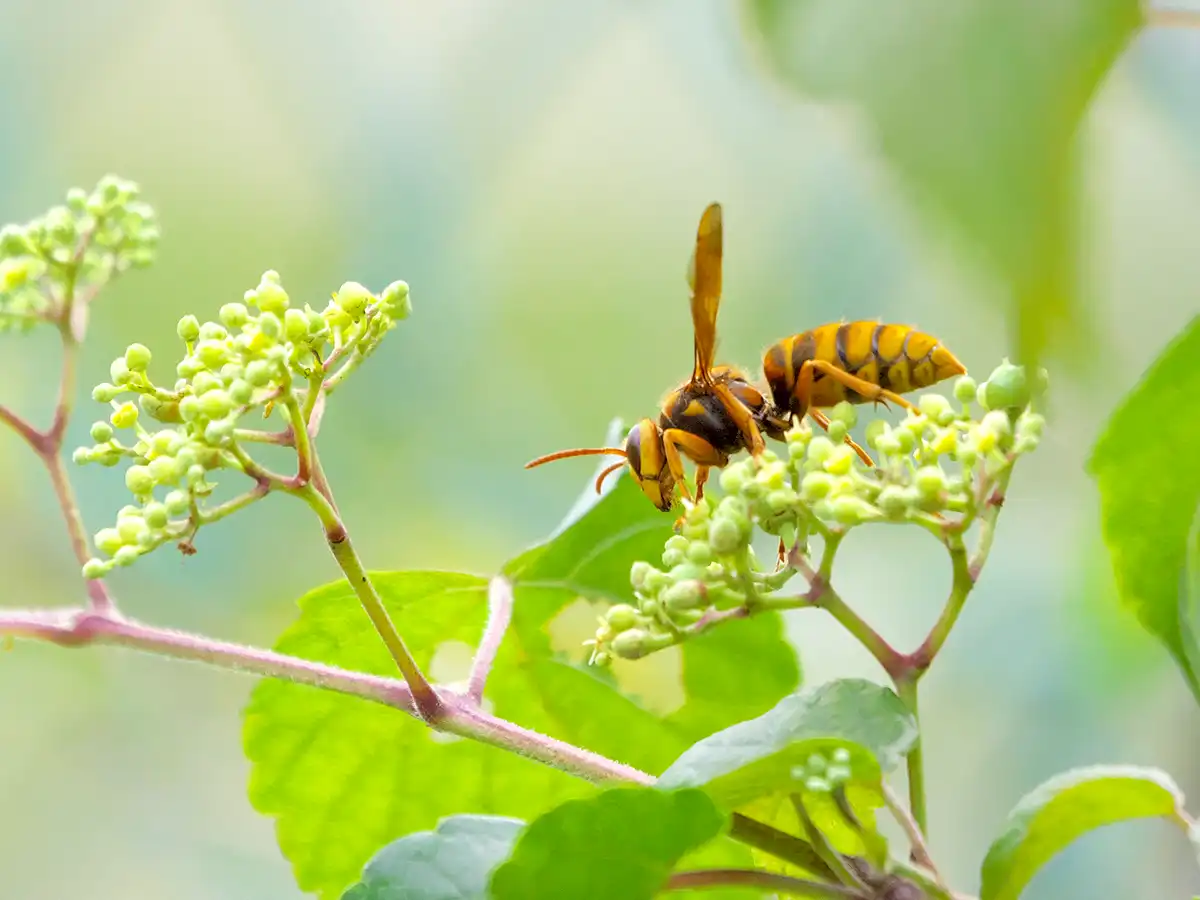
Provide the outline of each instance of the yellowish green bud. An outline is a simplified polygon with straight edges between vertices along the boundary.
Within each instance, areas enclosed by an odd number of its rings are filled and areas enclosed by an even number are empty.
[[[150,349],[139,343],[134,343],[127,348],[124,358],[127,368],[132,371],[137,372],[141,372],[145,371],[151,361],[152,355]]]
[[[200,325],[198,319],[193,315],[188,315],[181,318],[177,325],[177,335],[186,342],[192,342],[198,339],[200,331]]]

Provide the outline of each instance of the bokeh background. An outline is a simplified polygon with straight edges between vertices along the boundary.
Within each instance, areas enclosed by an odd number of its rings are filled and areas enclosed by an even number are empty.
[[[114,0],[108,3],[0,0],[0,221],[23,221],[110,171],[140,182],[165,231],[158,265],[120,281],[100,302],[83,366],[76,444],[101,410],[85,393],[134,339],[169,357],[180,315],[210,317],[275,267],[294,298],[319,303],[346,278],[378,288],[398,277],[412,284],[415,312],[333,402],[321,437],[327,472],[369,567],[488,571],[552,529],[593,469],[582,460],[525,473],[521,464],[541,452],[599,441],[611,416],[640,417],[691,364],[684,271],[699,212],[713,199],[725,204],[726,260],[720,355],[752,367],[772,339],[830,320],[867,316],[914,323],[944,338],[979,378],[1014,347],[994,276],[919,210],[852,109],[787,92],[759,68],[733,3],[480,0],[440,5],[398,0]],[[1083,465],[1104,417],[1163,345],[1200,308],[1200,32],[1148,30],[1135,37],[1103,84],[1081,128],[1085,195],[1081,301],[1093,365],[1053,369],[1052,422],[1040,452],[1019,467],[986,575],[925,689],[923,704],[934,854],[963,889],[975,889],[980,858],[1012,803],[1043,778],[1072,765],[1114,761],[1163,766],[1200,798],[1200,715],[1167,656],[1118,604],[1100,539],[1095,491]],[[0,657],[0,898],[295,900],[300,897],[266,820],[247,805],[239,720],[250,679],[115,650],[72,652],[24,643]],[[110,579],[131,615],[265,646],[292,620],[297,595],[337,575],[314,522],[278,498],[201,535],[197,557],[161,552]],[[0,434],[0,604],[25,607],[75,602],[80,589],[47,482],[15,437]],[[1189,849],[1166,824],[1146,823],[1096,832],[1057,858],[1027,892],[1029,898],[1182,896],[1200,889]],[[842,593],[902,646],[919,639],[940,607],[950,575],[925,535],[888,533],[848,542],[839,574]],[[36,419],[51,399],[58,369],[51,335],[3,340],[0,397]],[[814,613],[789,618],[809,678],[878,673],[862,651]],[[106,525],[125,500],[120,470],[87,469],[75,476],[90,531]],[[1001,99],[1029,70],[1014,58],[1011,77],[986,85]],[[879,72],[914,61],[881,54]]]

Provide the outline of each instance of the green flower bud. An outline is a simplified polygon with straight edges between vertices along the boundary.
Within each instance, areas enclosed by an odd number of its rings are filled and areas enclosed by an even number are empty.
[[[868,423],[865,430],[865,439],[868,445],[873,448],[878,449],[878,443],[881,438],[890,432],[890,425],[885,421],[881,419],[875,419]]]
[[[134,546],[126,545],[118,549],[113,558],[116,564],[122,566],[127,566],[133,563],[141,553],[140,549]]]
[[[147,494],[152,491],[155,485],[155,481],[149,467],[141,465],[134,465],[127,470],[125,476],[125,483],[128,490],[135,495]]]
[[[785,436],[785,440],[790,446],[795,445],[806,446],[812,436],[812,431],[801,423],[798,423],[786,432]]]
[[[676,550],[681,552],[686,551],[688,544],[688,540],[679,535],[673,535],[665,541],[664,549],[669,549]]]
[[[620,657],[628,659],[638,659],[648,651],[648,645],[649,634],[641,629],[633,628],[621,632],[614,637],[611,644],[612,653]]]
[[[661,559],[664,567],[670,569],[684,562],[686,558],[685,553],[681,550],[674,548],[668,547],[663,550]]]
[[[22,226],[13,224],[0,228],[0,256],[8,257],[35,256],[37,251],[26,230]]]
[[[839,787],[850,780],[852,772],[848,766],[840,765],[830,765],[826,772],[826,777],[833,787]]]
[[[89,448],[81,446],[72,451],[72,462],[77,465],[85,465],[92,460],[93,450]]]
[[[397,321],[406,319],[411,313],[412,309],[409,286],[406,282],[397,280],[385,287],[380,296],[380,300],[388,310],[392,318]]]
[[[159,456],[148,462],[147,467],[156,484],[167,485],[177,482],[183,473],[183,469],[176,458],[171,456]]]
[[[781,463],[776,461],[766,463],[755,476],[755,481],[764,488],[768,490],[776,490],[784,487],[787,472],[786,467]]]
[[[954,396],[962,404],[968,404],[974,400],[978,389],[975,380],[965,375],[957,379],[954,386]]]
[[[85,580],[96,580],[103,577],[108,572],[108,565],[102,560],[95,558],[91,558],[86,562],[82,568],[82,575]]]
[[[680,581],[673,585],[664,592],[662,599],[663,604],[672,611],[677,611],[697,608],[705,604],[705,586],[703,582],[694,580]]]
[[[182,421],[178,402],[162,400],[152,394],[140,394],[139,399],[140,408],[157,421],[169,424],[175,424]]]
[[[232,401],[237,404],[242,406],[247,405],[251,402],[253,395],[253,388],[247,381],[241,378],[237,378],[230,383],[229,390],[229,395]]]
[[[711,546],[705,540],[698,540],[693,542],[688,546],[686,554],[689,561],[697,565],[707,565],[713,560],[713,551]]]
[[[208,369],[217,370],[229,360],[230,356],[229,350],[224,340],[202,339],[197,344],[194,351],[195,358]]]
[[[251,385],[255,387],[263,387],[270,383],[272,374],[270,364],[262,360],[255,360],[247,365],[245,375],[246,381]]]
[[[747,477],[745,467],[740,464],[734,464],[722,471],[720,477],[720,485],[723,491],[727,494],[735,494],[740,492],[746,483]]]
[[[635,591],[640,591],[644,590],[648,576],[654,569],[650,563],[639,560],[632,564],[630,577],[631,585]]]
[[[183,359],[177,364],[176,369],[177,375],[184,379],[190,379],[205,369],[204,365],[196,356],[190,355]]]
[[[193,487],[203,482],[207,473],[203,465],[196,463],[187,468],[186,477],[188,481]]]
[[[95,534],[93,538],[94,543],[98,550],[111,556],[122,546],[123,542],[120,534],[116,528],[103,528]]]
[[[129,401],[116,408],[110,417],[113,426],[123,429],[132,427],[137,422],[138,416],[138,407]]]
[[[359,318],[373,298],[369,290],[357,282],[345,282],[334,296],[334,302],[352,318]]]
[[[199,398],[193,395],[188,395],[181,398],[179,405],[179,412],[182,419],[186,422],[193,422],[200,416],[200,407]]]
[[[948,416],[953,420],[954,412],[948,399],[939,394],[926,394],[921,396],[918,404],[921,412],[929,419],[940,424],[949,424],[943,421],[943,417]]]
[[[964,468],[971,468],[976,464],[978,457],[978,450],[973,444],[961,443],[955,452],[954,457]]]
[[[255,292],[253,301],[263,313],[269,313],[277,316],[282,314],[288,307],[290,300],[288,294],[277,281],[262,281]]]
[[[177,325],[177,334],[181,340],[189,343],[194,341],[199,337],[200,329],[200,325],[196,316],[192,315],[186,315],[180,319]]]
[[[273,342],[278,340],[282,333],[282,323],[279,317],[271,312],[263,312],[257,320],[260,333],[269,340]]]
[[[284,333],[288,341],[298,343],[308,338],[310,331],[308,317],[302,310],[292,308],[285,311],[284,318]]]
[[[230,438],[235,428],[236,419],[231,416],[226,418],[215,419],[209,422],[205,428],[204,433],[205,441],[212,445],[220,445]]]
[[[185,439],[177,430],[167,429],[155,433],[150,444],[157,455],[175,456],[182,447]]]
[[[714,517],[709,526],[709,544],[714,552],[723,555],[732,554],[741,549],[747,539],[748,525],[743,529],[740,522],[728,515]]]
[[[946,476],[940,466],[928,465],[920,468],[915,472],[914,483],[918,491],[924,496],[930,498],[935,497],[947,490],[947,481]]]
[[[831,421],[827,432],[830,440],[838,444],[842,443],[848,434],[848,430],[844,422],[837,421]]]
[[[640,616],[638,611],[628,604],[616,604],[609,608],[605,616],[606,623],[615,635],[634,627],[640,622]]]
[[[192,389],[194,394],[199,397],[210,391],[222,389],[222,383],[216,375],[206,371],[202,371],[195,374],[192,380]]]
[[[110,375],[112,382],[118,385],[126,384],[133,380],[133,374],[130,370],[123,357],[119,357],[114,360],[110,366]]]
[[[167,493],[164,499],[163,504],[171,515],[180,515],[190,510],[190,498],[187,492],[178,490],[174,490]]]
[[[218,313],[218,317],[222,324],[231,329],[237,329],[248,323],[250,316],[247,306],[239,302],[233,302],[222,305]]]
[[[765,498],[766,504],[771,513],[777,515],[789,509],[795,504],[798,499],[798,495],[790,487],[786,486],[782,488],[771,492]]]
[[[163,503],[155,502],[151,502],[146,505],[144,509],[144,517],[147,525],[152,529],[159,532],[169,524],[169,515],[166,507]]]
[[[152,357],[150,350],[140,343],[134,343],[129,346],[125,352],[124,361],[128,370],[136,372],[143,372],[148,366]]]
[[[278,271],[274,270],[265,270],[260,279],[260,284],[267,283],[278,285],[281,283],[281,277]]]
[[[656,595],[669,586],[672,582],[670,576],[660,570],[652,568],[646,575],[644,589],[647,594]]]
[[[97,443],[105,443],[109,441],[113,438],[113,430],[109,423],[102,421],[97,421],[92,424],[90,434],[93,441]]]
[[[846,475],[851,471],[855,454],[851,448],[843,443],[833,449],[823,462],[823,468],[832,475]]]
[[[895,485],[888,485],[882,489],[875,501],[878,508],[889,517],[900,517],[917,501],[911,490]]]
[[[912,454],[916,446],[916,438],[910,430],[906,428],[901,428],[893,431],[892,436],[895,440],[898,454],[907,456]]]
[[[806,475],[801,483],[801,493],[805,500],[810,503],[823,498],[829,495],[834,484],[834,478],[824,472],[811,472]]]
[[[1030,389],[1024,367],[1014,365],[1007,358],[992,373],[987,382],[980,386],[977,396],[981,406],[989,410],[1000,410],[1012,408],[1022,408],[1028,405],[1030,398]]]
[[[124,544],[136,544],[141,540],[143,535],[148,529],[145,520],[140,516],[126,516],[119,519],[117,525],[117,530]]]
[[[849,526],[857,525],[863,522],[878,518],[879,514],[874,506],[854,494],[843,494],[832,498],[828,502],[831,515],[841,524]]]
[[[807,457],[810,463],[815,466],[820,466],[833,452],[836,446],[827,436],[817,435],[812,438],[809,443]]]
[[[831,792],[831,786],[824,778],[813,776],[805,780],[804,788],[805,792],[813,794],[827,794]]]
[[[847,429],[853,428],[857,423],[857,411],[854,405],[846,401],[841,401],[830,410],[829,415],[831,422],[842,422]]]
[[[229,394],[224,390],[217,388],[205,392],[200,398],[200,412],[206,419],[219,419],[228,414],[233,408],[234,404]]]
[[[1010,435],[1012,426],[1009,417],[1005,412],[998,410],[993,410],[985,415],[980,423],[980,428],[994,433],[997,437],[1002,438]]]

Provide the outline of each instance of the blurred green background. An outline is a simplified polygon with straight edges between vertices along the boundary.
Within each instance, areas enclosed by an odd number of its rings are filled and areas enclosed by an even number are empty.
[[[84,361],[73,445],[102,411],[82,389],[107,378],[108,362],[136,339],[169,359],[180,315],[210,317],[275,267],[295,300],[319,303],[346,278],[377,288],[398,277],[412,284],[414,312],[334,401],[322,429],[325,469],[370,568],[449,568],[486,573],[552,528],[593,470],[582,460],[525,473],[522,463],[546,451],[599,441],[611,416],[644,416],[692,364],[684,272],[700,211],[713,199],[725,205],[726,258],[720,356],[753,367],[771,340],[831,320],[869,316],[915,324],[943,338],[980,379],[1013,348],[994,276],[918,211],[851,108],[790,95],[756,66],[735,6],[724,2],[506,2],[123,0],[105,3],[0,1],[0,221],[24,221],[110,170],[137,181],[160,214],[164,235],[159,264],[122,280],[101,299]],[[1094,336],[1091,367],[1052,369],[1051,424],[1040,452],[1019,466],[986,574],[923,694],[933,847],[952,881],[973,890],[981,857],[1011,804],[1043,778],[1075,764],[1125,762],[1162,766],[1200,798],[1200,716],[1168,657],[1118,605],[1099,535],[1096,493],[1082,466],[1105,415],[1172,335],[1195,313],[1200,267],[1200,32],[1140,33],[1103,84],[1083,124],[1082,322]],[[246,803],[239,714],[250,679],[114,650],[71,652],[24,643],[0,657],[0,894],[3,898],[299,898],[266,820]],[[292,620],[297,595],[336,576],[315,522],[283,497],[201,534],[195,558],[160,552],[110,580],[132,616],[265,646]],[[0,604],[23,607],[77,602],[80,587],[46,480],[14,437],[0,434]],[[1095,833],[1054,860],[1026,897],[1175,896],[1200,889],[1189,851],[1164,822]],[[916,530],[849,540],[838,571],[843,596],[903,647],[923,636],[950,584],[941,551]],[[0,397],[41,421],[52,398],[58,367],[50,334],[4,341]],[[861,650],[816,613],[790,617],[809,679],[879,672]],[[108,524],[125,500],[120,470],[74,470],[90,532]],[[1013,58],[1013,77],[984,84],[1001,102],[1028,67]],[[878,71],[912,62],[881,53]]]

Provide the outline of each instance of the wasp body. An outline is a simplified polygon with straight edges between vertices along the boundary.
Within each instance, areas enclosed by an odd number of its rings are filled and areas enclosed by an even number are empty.
[[[713,365],[722,281],[723,230],[721,206],[712,203],[701,217],[689,271],[694,339],[694,366],[692,376],[663,399],[658,420],[643,418],[629,431],[623,448],[583,448],[550,454],[526,463],[526,469],[558,459],[584,455],[620,455],[625,459],[603,470],[595,482],[598,492],[606,476],[626,464],[642,492],[661,510],[667,511],[674,505],[676,486],[691,499],[684,477],[683,456],[696,464],[697,501],[702,497],[709,470],[726,466],[731,456],[745,448],[757,457],[765,448],[763,434],[782,440],[788,424],[759,389],[752,384],[745,373],[733,367]]]
[[[824,325],[780,340],[765,350],[762,370],[774,406],[789,419],[809,415],[825,430],[830,421],[819,409],[832,407],[843,401],[855,404],[870,402],[893,403],[912,410],[914,405],[899,395],[927,387],[966,371],[964,365],[934,337],[907,325],[862,320]],[[868,465],[871,461],[860,448],[851,442]]]

